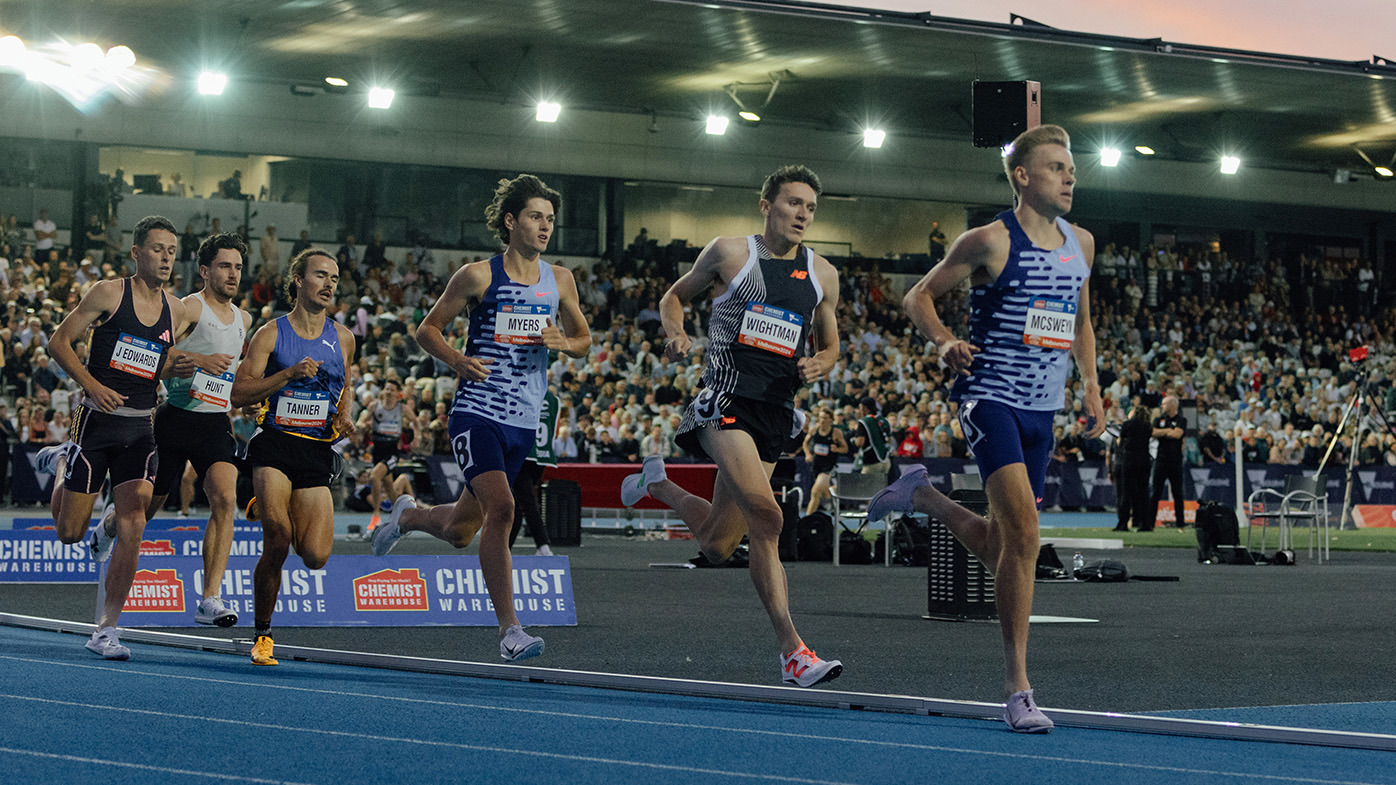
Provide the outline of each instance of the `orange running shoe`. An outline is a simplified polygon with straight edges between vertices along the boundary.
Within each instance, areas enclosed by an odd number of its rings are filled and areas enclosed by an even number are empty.
[[[251,652],[251,661],[254,665],[271,666],[275,666],[279,664],[277,660],[273,658],[273,639],[269,636],[263,635],[257,637]]]

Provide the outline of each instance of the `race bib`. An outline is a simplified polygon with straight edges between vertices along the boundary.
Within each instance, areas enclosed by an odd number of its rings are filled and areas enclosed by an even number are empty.
[[[235,374],[230,370],[221,375],[214,375],[197,368],[191,380],[190,396],[205,403],[226,409],[230,407],[231,393]]]
[[[121,332],[112,352],[110,363],[111,368],[147,379],[155,379],[164,348],[162,345]]]
[[[1075,332],[1076,305],[1065,301],[1042,298],[1032,300],[1027,312],[1026,327],[1023,338],[1026,345],[1068,350],[1072,348]]]
[[[541,335],[542,330],[549,322],[552,310],[548,305],[516,304],[500,304],[497,309],[494,339],[496,343],[520,345],[539,345],[543,343]]]
[[[327,392],[290,390],[283,391],[274,414],[274,421],[276,425],[284,427],[312,428],[325,426],[329,420],[330,396]]]
[[[773,352],[786,357],[794,357],[800,345],[803,317],[795,313],[761,303],[749,303],[744,314],[738,338],[741,344]]]
[[[830,445],[826,444],[815,444],[813,447],[813,454],[820,456],[827,456],[830,452]]]

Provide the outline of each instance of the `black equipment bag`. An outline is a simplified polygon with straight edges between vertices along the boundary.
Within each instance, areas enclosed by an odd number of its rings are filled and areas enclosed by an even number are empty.
[[[865,539],[862,532],[844,531],[840,532],[840,563],[850,565],[867,565],[873,563],[873,553],[874,547],[872,543]]]
[[[781,561],[794,561],[799,559],[799,524],[802,512],[801,502],[803,497],[793,479],[787,480],[772,478],[773,490],[776,500],[782,511],[782,528],[778,543],[778,554]]]
[[[1038,558],[1036,564],[1036,579],[1040,580],[1063,579],[1069,577],[1063,563],[1056,552],[1053,544],[1045,543],[1040,546]]]
[[[799,519],[796,525],[796,547],[799,561],[816,561],[833,562],[833,521],[829,514],[822,512],[816,512]]]
[[[549,539],[553,545],[564,546],[581,546],[581,492],[579,484],[573,481],[559,478],[547,480],[541,487],[541,511]]]
[[[1129,574],[1127,568],[1122,562],[1109,560],[1085,564],[1077,574],[1077,579],[1094,582],[1124,582],[1129,580]]]
[[[1218,549],[1224,546],[1238,546],[1240,542],[1238,521],[1234,510],[1228,506],[1212,501],[1202,501],[1196,513],[1197,562],[1218,562]]]

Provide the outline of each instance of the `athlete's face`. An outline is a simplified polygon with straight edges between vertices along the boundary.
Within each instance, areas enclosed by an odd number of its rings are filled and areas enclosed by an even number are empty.
[[[1058,144],[1045,144],[1033,149],[1024,165],[1015,170],[1021,200],[1043,211],[1063,215],[1071,210],[1075,182],[1073,158],[1069,150]]]
[[[331,258],[317,254],[306,260],[306,270],[304,276],[297,276],[297,302],[304,298],[307,305],[313,304],[320,309],[326,309],[333,305],[335,293],[339,279],[338,264]]]
[[[138,275],[155,277],[162,283],[169,280],[174,261],[178,254],[179,246],[179,239],[174,233],[161,229],[153,229],[147,235],[143,244],[133,246],[132,253]]]
[[[766,218],[766,231],[768,235],[785,240],[791,245],[800,243],[813,220],[818,197],[808,184],[801,182],[789,182],[782,184],[773,202],[761,199],[760,208]]]
[[[222,300],[230,300],[236,296],[240,285],[243,263],[242,255],[236,249],[220,249],[209,265],[200,265],[199,272],[205,283],[205,290],[215,295]]]
[[[400,390],[395,382],[386,382],[381,395],[381,402],[386,407],[392,407],[396,405],[400,399]]]
[[[529,200],[517,215],[505,215],[506,228],[510,229],[510,245],[520,251],[526,251],[532,254],[541,254],[546,250],[555,225],[556,218],[554,208],[549,200],[539,197]]]

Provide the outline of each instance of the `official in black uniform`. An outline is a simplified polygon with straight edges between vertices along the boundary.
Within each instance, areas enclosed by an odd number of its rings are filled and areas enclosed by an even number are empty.
[[[1155,515],[1150,510],[1149,478],[1150,466],[1149,444],[1152,432],[1147,409],[1137,404],[1121,427],[1119,436],[1112,447],[1111,469],[1117,497],[1117,522],[1116,531],[1128,531],[1131,518],[1139,531],[1151,531],[1155,522]]]
[[[1159,442],[1154,464],[1150,518],[1150,529],[1157,515],[1157,503],[1161,500],[1165,482],[1171,487],[1176,517],[1175,525],[1181,528],[1185,525],[1183,487],[1183,440],[1186,430],[1186,423],[1179,413],[1179,400],[1171,394],[1162,400],[1162,413],[1154,422],[1152,434]]]

